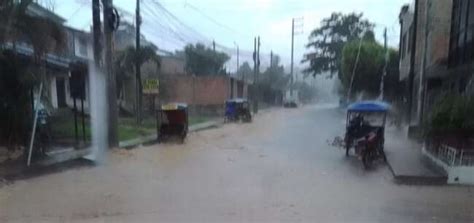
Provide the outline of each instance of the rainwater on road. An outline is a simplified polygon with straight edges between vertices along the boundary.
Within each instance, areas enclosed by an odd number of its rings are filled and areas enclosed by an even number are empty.
[[[294,109],[276,109],[259,114],[251,124],[229,124],[219,128],[190,134],[184,144],[162,144],[128,150],[113,150],[107,153],[107,158],[101,165],[76,168],[16,181],[0,188],[0,222],[474,222],[474,188],[451,186],[411,186],[395,184],[386,164],[380,163],[370,170],[364,170],[360,161],[353,157],[346,158],[342,150],[329,145],[328,141],[344,132],[344,114],[335,107],[318,105]]]

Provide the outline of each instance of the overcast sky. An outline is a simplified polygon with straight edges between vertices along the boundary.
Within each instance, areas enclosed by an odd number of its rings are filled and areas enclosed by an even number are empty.
[[[309,33],[320,24],[321,19],[327,17],[333,12],[362,12],[367,19],[376,24],[376,39],[382,42],[384,26],[388,28],[389,46],[398,47],[399,31],[398,16],[401,6],[410,0],[142,0],[142,13],[144,22],[143,34],[160,48],[172,51],[188,42],[203,41],[211,47],[211,40],[215,40],[219,48],[230,54],[235,54],[235,43],[241,48],[241,62],[252,59],[250,53],[253,49],[253,37],[260,35],[262,44],[261,55],[263,64],[268,63],[271,50],[282,57],[282,63],[290,64],[291,40],[291,18],[300,18],[295,39],[295,65],[305,67],[299,63],[306,51],[304,47],[308,40]],[[68,20],[67,24],[73,27],[88,31],[91,23],[91,0],[55,0],[55,11]],[[114,4],[123,12],[126,20],[132,20],[135,9],[135,0],[114,0]],[[232,55],[232,59],[227,65],[230,70],[234,70],[236,65],[236,56]],[[160,3],[164,8],[159,8],[156,2]],[[165,9],[171,14],[165,14]]]

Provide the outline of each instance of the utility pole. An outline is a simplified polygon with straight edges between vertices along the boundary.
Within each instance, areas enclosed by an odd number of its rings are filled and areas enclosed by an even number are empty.
[[[108,136],[109,146],[113,148],[114,147],[118,146],[118,112],[116,96],[116,81],[115,74],[113,70],[112,52],[113,44],[113,27],[110,26],[113,22],[113,0],[102,0],[103,2],[104,27],[105,47],[105,69],[107,76],[107,83],[106,81],[107,88],[108,110]]]
[[[259,61],[258,56],[257,41],[257,37],[255,37],[254,40],[254,52],[253,54],[254,68],[253,95],[253,112],[256,114],[258,111],[258,88],[257,83],[258,79],[257,74],[258,76],[258,67]]]
[[[240,66],[239,59],[239,47],[237,44],[237,71],[238,71]]]
[[[422,49],[422,54],[423,56],[421,64],[421,70],[419,78],[418,97],[417,111],[418,121],[418,125],[421,125],[423,121],[423,112],[424,94],[425,82],[424,78],[426,70],[427,56],[428,39],[430,22],[429,11],[431,5],[430,1],[426,0],[425,3],[425,14],[424,35],[424,46]]]
[[[257,39],[257,64],[256,70],[257,70],[256,74],[257,83],[259,82],[260,68],[260,47],[261,43],[260,40],[260,36],[258,36]],[[257,88],[256,91],[257,95],[256,106],[256,113],[258,112],[258,108],[259,108],[258,104],[259,104],[258,100],[260,100],[260,88]]]
[[[294,63],[294,32],[295,20],[293,17],[292,22],[291,40],[291,59],[290,76],[290,97],[293,98],[293,85],[294,79],[293,75]]]
[[[141,75],[141,71],[140,60],[138,55],[140,55],[141,48],[140,43],[140,38],[141,34],[140,29],[141,24],[140,7],[140,0],[136,0],[136,52],[137,56],[135,61],[136,83],[136,119],[137,124],[141,124],[142,118],[142,90]]]
[[[235,41],[234,44],[236,46],[237,56],[237,62],[236,66],[237,64],[237,68],[236,71],[238,77],[239,75],[239,65],[240,67],[239,62],[239,47],[237,43]]]
[[[214,54],[216,51],[215,52],[215,47],[216,45],[214,39],[212,43]]]
[[[270,68],[273,68],[273,51],[271,51],[270,56]]]
[[[101,25],[100,14],[100,0],[92,0],[92,7],[93,35],[93,46],[94,58],[95,64],[97,68],[101,67],[102,59],[102,43],[101,45],[102,35]]]
[[[347,101],[348,103],[351,99],[352,95],[352,88],[357,67],[359,62],[361,49],[363,41],[363,35],[360,37],[358,49],[354,66],[353,67],[350,81],[349,88],[347,94]]]
[[[411,121],[411,115],[413,104],[413,90],[415,71],[415,61],[416,57],[417,41],[417,36],[418,28],[417,23],[419,16],[418,9],[419,11],[419,0],[415,0],[413,23],[413,30],[411,38],[412,42],[411,46],[410,65],[408,81],[407,104],[406,117],[406,121],[407,121],[409,125]]]
[[[385,62],[381,79],[380,88],[380,100],[384,100],[384,84],[385,78],[387,74],[387,69],[389,57],[387,46],[387,28],[385,28],[384,31],[384,44],[385,58]]]
[[[256,78],[256,46],[257,42],[256,41],[256,36],[254,39],[254,48],[253,57],[254,65],[253,70],[254,76],[252,92],[253,94],[253,112],[256,113],[257,111],[256,106],[256,93],[255,93],[257,88],[256,83],[257,83]]]

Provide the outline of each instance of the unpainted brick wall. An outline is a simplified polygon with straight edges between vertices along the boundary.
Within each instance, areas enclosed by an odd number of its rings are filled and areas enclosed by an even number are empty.
[[[165,92],[166,90],[165,102],[182,102],[191,105],[222,105],[226,99],[228,99],[230,95],[230,80],[228,77],[212,76],[201,77],[183,76],[177,76],[175,77],[170,77],[165,79],[162,84],[165,84]]]

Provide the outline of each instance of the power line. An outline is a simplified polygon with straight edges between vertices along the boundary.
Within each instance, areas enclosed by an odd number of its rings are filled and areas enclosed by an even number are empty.
[[[185,41],[186,38],[182,36],[173,29],[174,28],[168,25],[170,24],[166,25],[162,24],[162,21],[159,19],[155,19],[157,18],[153,19],[154,24],[152,25],[158,25],[164,29],[165,29],[175,36],[176,38],[180,40]],[[147,9],[146,5],[143,5],[143,14],[146,15],[151,15],[148,13],[152,13],[153,15],[153,12],[148,12],[148,7]],[[143,19],[144,23],[148,24],[149,21],[147,19]],[[150,18],[154,18],[153,16],[149,16]],[[167,32],[162,32],[165,33]]]
[[[200,42],[206,45],[213,43],[209,39],[187,25],[171,13],[158,2],[157,1],[153,1],[155,7],[151,7],[150,5],[146,5],[146,8],[149,15],[153,14],[152,16],[155,22],[163,25],[161,21],[165,21],[167,27],[166,29],[173,33],[178,37],[184,41],[195,42]],[[215,44],[223,51],[231,55],[235,54],[234,49],[217,43]],[[248,51],[242,50],[242,53],[251,55],[252,53]],[[159,16],[163,14],[165,16]]]
[[[240,35],[244,37],[249,37],[246,35],[244,35],[238,32],[232,28],[219,22],[210,16],[203,12],[199,9],[193,5],[187,2],[185,2],[185,7],[187,6],[196,12],[204,17],[208,20],[215,24],[216,25],[228,30],[236,34]]]
[[[190,31],[195,35],[204,40],[206,40],[206,42],[213,42],[206,37],[191,27],[187,25],[178,18],[173,14],[170,12],[156,0],[153,0],[153,2],[163,13],[166,16],[176,23],[180,26],[182,26],[185,30],[189,30]]]
[[[73,17],[85,6],[89,4],[90,4],[90,3],[83,1],[85,2],[80,3],[80,6],[65,20],[69,20]]]

